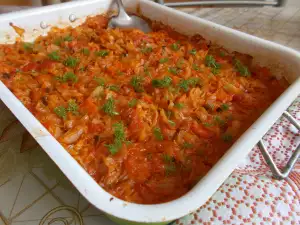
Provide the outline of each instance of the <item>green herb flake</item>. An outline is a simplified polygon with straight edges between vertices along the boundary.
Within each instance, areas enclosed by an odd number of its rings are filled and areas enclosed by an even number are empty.
[[[138,101],[138,100],[134,98],[135,99],[133,99],[128,102],[128,106],[131,108],[135,107],[137,105]]]
[[[152,47],[143,47],[142,49],[141,47],[141,52],[144,54],[148,54],[152,52],[153,51]]]
[[[102,106],[102,110],[107,114],[111,116],[119,115],[119,113],[115,111],[115,100],[111,97],[107,99],[106,103]]]
[[[222,136],[222,140],[225,142],[231,142],[233,138],[231,134],[227,133],[224,133]]]
[[[182,103],[175,103],[174,105],[177,109],[181,109],[184,108],[185,105]]]
[[[219,107],[223,110],[221,111],[227,111],[229,109],[229,105],[227,104],[223,104]]]
[[[152,86],[158,88],[162,88],[169,87],[172,83],[172,78],[168,76],[163,77],[165,78],[159,79],[153,79],[152,82]]]
[[[188,52],[192,55],[196,55],[197,52],[196,49],[193,49]]]
[[[105,82],[104,78],[98,77],[94,77],[93,79],[97,82],[98,86],[103,86],[104,87],[105,86]]]
[[[251,72],[249,71],[248,67],[244,66],[241,61],[240,61],[236,59],[235,61],[235,65],[234,63],[236,69],[239,73],[242,76],[247,77],[251,76]]]
[[[188,92],[190,87],[194,87],[199,83],[200,79],[201,78],[195,77],[190,77],[192,78],[188,78],[187,80],[182,79],[179,83],[179,85],[178,83],[179,88],[183,89],[184,92]]]
[[[164,63],[168,62],[170,60],[167,58],[161,58],[159,61],[159,63],[163,64]]]
[[[118,90],[119,92],[120,87],[116,85],[110,85],[108,88],[109,90],[117,92]]]
[[[57,115],[58,116],[64,119],[65,120],[67,116],[67,112],[65,108],[66,107],[61,106],[57,106],[59,107],[54,108],[54,111]]]
[[[196,71],[200,71],[200,69],[198,65],[196,64],[192,64],[192,69]]]
[[[68,57],[64,62],[64,65],[72,68],[76,67],[77,64],[79,60],[76,58],[72,57]]]
[[[215,58],[211,55],[207,55],[205,58],[205,62],[206,66],[217,69],[220,69],[221,67],[221,65],[220,64],[216,62]]]
[[[114,155],[119,152],[119,151],[122,147],[123,142],[127,141],[126,140],[125,135],[125,131],[123,123],[115,123],[114,125],[113,123],[114,135],[114,142],[111,144],[105,145],[108,149],[112,155]]]
[[[174,121],[170,120],[168,120],[168,121],[171,126],[176,126],[176,123]]]
[[[90,50],[87,48],[83,48],[82,51],[83,54],[87,56],[91,55],[90,54]]]
[[[220,54],[221,57],[225,57],[226,55],[227,54],[223,51],[221,51]]]
[[[104,57],[108,55],[109,53],[109,51],[107,50],[102,50],[95,52],[96,57],[97,56]]]
[[[211,70],[212,74],[216,75],[220,73],[220,69],[218,68],[211,68]]]
[[[206,127],[212,127],[214,125],[211,123],[204,122],[203,125]]]
[[[179,42],[177,42],[172,44],[171,45],[171,49],[175,51],[178,51],[180,47]]]
[[[78,114],[78,108],[79,108],[75,100],[69,100],[68,102],[68,106],[66,110],[69,112],[71,112],[75,115]]]
[[[49,52],[48,56],[51,60],[58,61],[60,60],[60,57],[57,51],[54,51],[50,53]]]
[[[143,77],[139,76],[136,76],[132,77],[132,78],[130,82],[131,86],[133,87],[136,92],[143,92],[144,90],[143,85],[143,81],[144,81]]]
[[[161,141],[164,139],[163,135],[160,128],[159,127],[155,127],[153,130],[153,133],[156,139],[156,140]]]
[[[168,70],[171,74],[177,75],[179,72],[178,68],[174,67],[169,67]]]
[[[73,39],[73,37],[69,35],[68,35],[64,37],[63,40],[69,42],[71,42]]]
[[[225,122],[224,120],[219,117],[221,116],[215,116],[214,119],[218,125],[222,126],[226,123]]]
[[[166,163],[170,163],[174,162],[174,158],[171,156],[167,154],[163,153],[162,156],[163,161]]]
[[[24,41],[23,46],[24,50],[28,52],[32,51],[33,49],[34,44],[33,43],[25,42]]]
[[[74,83],[76,83],[78,81],[78,77],[72,72],[68,72],[66,73],[61,77],[57,77],[55,78],[61,82],[63,82],[72,81]]]
[[[187,149],[193,148],[193,144],[192,144],[188,142],[184,142],[182,146],[182,148]]]
[[[63,38],[58,38],[54,40],[53,43],[54,44],[58,46],[61,46],[63,40],[61,39]]]
[[[146,76],[148,76],[152,78],[151,72],[150,72],[148,67],[145,66],[144,68],[144,72]]]

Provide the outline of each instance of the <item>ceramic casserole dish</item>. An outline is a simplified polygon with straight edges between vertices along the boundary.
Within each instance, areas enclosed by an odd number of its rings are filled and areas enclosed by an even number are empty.
[[[159,21],[170,26],[179,32],[188,35],[201,34],[204,38],[222,46],[227,49],[252,55],[257,63],[271,67],[274,74],[285,77],[291,85],[233,145],[211,170],[187,193],[178,199],[162,204],[144,205],[126,202],[116,198],[100,187],[45,128],[23,105],[1,81],[0,84],[0,98],[7,106],[46,152],[84,197],[96,207],[124,224],[138,224],[147,223],[164,224],[191,213],[205,203],[232,172],[239,162],[245,158],[252,148],[268,130],[284,111],[300,93],[300,80],[299,76],[300,66],[300,53],[291,49],[229,28],[198,18],[189,15],[147,0],[126,0],[124,5],[133,12],[138,12],[149,19]],[[81,24],[87,16],[105,13],[114,7],[112,0],[89,0],[91,1],[74,2],[0,15],[0,43],[13,43],[17,35],[9,23],[25,29],[24,40],[31,41],[40,35],[46,35],[52,26],[64,27],[70,25],[75,26]],[[115,200],[111,201],[112,196]]]

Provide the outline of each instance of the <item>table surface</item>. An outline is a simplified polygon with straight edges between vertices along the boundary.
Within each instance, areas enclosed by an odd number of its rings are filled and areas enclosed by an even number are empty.
[[[90,205],[78,192],[70,183],[44,152],[28,137],[24,129],[9,112],[9,111],[0,101],[0,225],[30,225],[47,224],[55,219],[51,225],[68,224],[67,220],[70,225],[80,224],[75,214],[66,208],[61,208],[61,206],[71,206],[77,209],[83,218],[84,224],[91,225],[113,225],[114,223],[110,221],[99,211]],[[252,34],[262,38],[277,42],[300,51],[300,5],[289,5],[284,8],[228,8],[224,9],[212,8],[205,9],[193,8],[186,8],[178,9],[187,13],[216,22],[220,24]],[[54,209],[58,210],[48,217],[46,223],[42,223],[41,219],[49,212]],[[7,11],[2,6],[0,12]],[[300,210],[298,207],[298,220],[300,217]],[[20,149],[25,151],[21,155]]]

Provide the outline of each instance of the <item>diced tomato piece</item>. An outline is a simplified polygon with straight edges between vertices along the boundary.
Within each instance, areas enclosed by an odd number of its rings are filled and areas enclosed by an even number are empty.
[[[22,68],[22,71],[26,72],[34,70],[37,71],[39,67],[39,64],[35,62],[31,62],[29,63]]]
[[[206,129],[201,125],[196,123],[193,123],[191,127],[191,129],[198,137],[203,138],[210,138],[214,136],[214,133],[213,132]]]
[[[98,112],[98,108],[96,104],[95,104],[91,98],[87,98],[83,103],[81,106],[81,108],[87,112],[89,114],[96,114]]]

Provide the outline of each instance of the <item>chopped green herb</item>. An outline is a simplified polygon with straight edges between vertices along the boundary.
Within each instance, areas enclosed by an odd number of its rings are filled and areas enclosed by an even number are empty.
[[[193,148],[193,144],[192,144],[188,142],[184,142],[182,146],[182,148],[186,149]]]
[[[185,108],[183,107],[186,106],[182,103],[175,103],[174,106],[179,109]]]
[[[66,36],[65,36],[63,40],[69,42],[73,40],[73,37],[69,35],[68,35]]]
[[[227,104],[223,104],[219,107],[223,110],[221,111],[227,111],[229,109],[229,105]]]
[[[213,68],[219,69],[221,68],[220,64],[216,62],[215,58],[211,55],[207,55],[205,59],[205,62],[206,66]]]
[[[192,55],[196,55],[197,52],[196,49],[193,49],[188,52]]]
[[[145,54],[151,53],[153,49],[151,48],[153,47],[145,47],[141,49],[141,52]]]
[[[176,66],[177,67],[181,69],[183,67],[184,63],[184,58],[181,58],[177,61]]]
[[[114,135],[114,142],[111,144],[105,145],[113,156],[115,154],[121,149],[123,142],[127,141],[126,140],[125,136],[125,132],[123,123],[115,123],[114,125],[113,123]]]
[[[169,87],[172,83],[172,78],[168,76],[163,77],[165,78],[159,79],[153,79],[152,82],[152,86],[158,88],[162,88]]]
[[[60,56],[59,56],[57,51],[54,51],[50,53],[49,52],[48,57],[52,60],[56,61],[60,60]]]
[[[28,52],[33,50],[34,43],[33,45],[33,43],[25,42],[24,41],[23,46],[24,50]]]
[[[87,56],[90,55],[90,50],[87,48],[83,48],[82,51],[83,54]]]
[[[78,71],[84,72],[86,69],[86,67],[82,67],[78,69],[80,70]]]
[[[120,87],[116,85],[110,85],[108,88],[108,89],[116,92],[119,91]]]
[[[227,133],[224,133],[222,136],[222,140],[225,142],[231,142],[233,138],[231,134]]]
[[[77,64],[79,60],[76,58],[72,57],[68,57],[64,62],[64,66],[65,65],[69,67],[73,67],[71,68],[76,67]]]
[[[144,67],[144,72],[146,76],[150,76],[152,79],[152,76],[147,66]]]
[[[174,157],[171,156],[167,154],[163,153],[162,156],[163,161],[166,163],[170,163],[174,162]]]
[[[136,106],[138,102],[138,100],[134,98],[135,99],[133,99],[128,102],[128,106],[132,108]]]
[[[226,55],[227,54],[223,51],[221,51],[220,54],[221,57],[225,57]]]
[[[78,114],[78,106],[75,100],[69,100],[68,105],[67,111],[72,112],[74,114]]]
[[[169,67],[168,70],[169,72],[175,75],[177,75],[179,72],[178,68],[174,67]]]
[[[102,110],[107,114],[111,116],[118,115],[119,115],[119,113],[115,111],[115,100],[111,97],[107,99],[106,103],[102,106]]]
[[[54,111],[57,115],[58,116],[64,119],[65,121],[67,114],[67,113],[66,109],[62,106],[57,106],[59,107],[54,108]]]
[[[168,62],[170,60],[167,58],[161,58],[159,61],[159,63],[162,63],[160,64]]]
[[[251,72],[249,71],[248,67],[244,66],[240,61],[236,59],[235,62],[235,67],[237,71],[238,71],[240,75],[246,77],[251,76]]]
[[[199,71],[200,69],[198,65],[196,64],[192,64],[192,69],[196,71]]]
[[[102,50],[95,52],[96,57],[97,56],[104,57],[108,55],[109,53],[109,51],[107,50]]]
[[[175,42],[177,43],[173,43],[171,46],[171,49],[175,51],[179,50],[180,47],[179,42]]]
[[[159,127],[155,127],[153,130],[153,133],[156,139],[160,141],[162,141],[164,138],[160,128]]]
[[[61,77],[57,77],[55,78],[61,82],[63,82],[72,81],[74,83],[76,83],[78,81],[78,77],[73,73],[72,72],[68,72],[66,73]]]
[[[201,78],[195,77],[190,77],[192,78],[188,78],[187,80],[182,79],[179,83],[179,85],[178,83],[179,88],[183,89],[184,92],[188,92],[189,91],[189,87],[194,87],[199,83],[200,79]]]
[[[214,119],[218,125],[222,126],[226,123],[225,122],[224,120],[219,117],[221,116],[215,116]]]
[[[103,86],[104,88],[105,84],[105,80],[103,78],[99,77],[94,77],[93,79],[97,82],[99,86]]]
[[[135,76],[131,79],[130,83],[133,87],[136,92],[142,92],[144,91],[143,84],[144,79],[140,76]]]
[[[206,127],[212,127],[214,125],[211,123],[204,122],[203,125]]]
[[[166,176],[168,176],[172,174],[176,171],[176,167],[175,163],[173,163],[165,165],[165,170]]]

